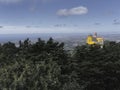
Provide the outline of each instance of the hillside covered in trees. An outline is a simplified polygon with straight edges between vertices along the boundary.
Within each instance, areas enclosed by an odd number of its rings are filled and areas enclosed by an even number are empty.
[[[16,46],[14,43],[10,42],[0,45],[0,90],[120,90],[120,43],[112,42],[106,42],[103,49],[96,45],[90,46],[86,45],[78,46],[75,49],[72,53],[67,52],[69,51],[64,50],[64,43],[60,43],[55,41],[51,38],[47,41],[42,40],[39,38],[37,42],[33,44],[31,42],[29,39],[27,39],[23,41],[19,41],[19,46]]]

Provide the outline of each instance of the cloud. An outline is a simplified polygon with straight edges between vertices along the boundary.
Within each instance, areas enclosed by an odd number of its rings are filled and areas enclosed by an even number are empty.
[[[77,15],[81,15],[89,13],[88,12],[88,11],[87,7],[81,6],[77,7],[76,7],[69,9],[61,9],[57,11],[57,15],[62,16],[66,16]]]
[[[23,0],[0,0],[0,3],[16,3],[21,1]]]
[[[28,34],[41,33],[64,33],[62,32],[67,33],[68,33],[72,32],[73,34],[74,30],[73,28],[65,27],[50,27],[52,28],[46,27],[41,27],[37,28],[33,26],[30,26],[30,28],[26,28],[26,26],[4,26],[4,28],[0,29],[0,34]]]
[[[114,19],[113,21],[113,25],[120,25],[120,20],[118,19]]]
[[[36,26],[38,25],[34,26],[29,25],[24,27],[29,28],[40,28],[40,26]]]
[[[97,23],[99,22],[95,23],[93,24],[95,25],[101,25],[101,23]]]
[[[66,27],[68,25],[64,24],[58,24],[54,25],[54,27]]]
[[[3,28],[3,26],[0,26],[0,28]]]

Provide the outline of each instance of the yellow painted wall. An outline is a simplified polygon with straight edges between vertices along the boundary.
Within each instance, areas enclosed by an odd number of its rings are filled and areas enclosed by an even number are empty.
[[[87,39],[86,43],[90,45],[95,44],[96,44],[93,40],[92,36],[88,36]]]
[[[97,38],[96,37],[97,41],[93,41],[93,37],[92,36],[88,36],[86,42],[86,43],[90,45],[95,44],[102,44],[103,40],[103,38]]]

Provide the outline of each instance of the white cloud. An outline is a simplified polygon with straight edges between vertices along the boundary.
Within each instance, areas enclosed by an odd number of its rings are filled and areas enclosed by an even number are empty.
[[[76,7],[69,9],[61,9],[57,11],[57,15],[61,16],[65,16],[76,15],[81,15],[89,13],[88,12],[88,11],[87,7],[81,6],[77,7]]]
[[[69,15],[69,11],[66,9],[62,9],[58,11],[57,14],[57,15],[62,16],[68,16]]]
[[[23,0],[0,0],[0,3],[16,3],[21,1]]]
[[[4,28],[0,28],[0,34],[22,34],[26,33],[27,34],[40,33],[74,33],[76,28],[66,27],[38,27],[26,26],[28,27],[24,26],[4,26]]]

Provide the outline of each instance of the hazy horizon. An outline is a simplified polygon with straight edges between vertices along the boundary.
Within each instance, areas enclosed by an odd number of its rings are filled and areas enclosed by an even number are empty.
[[[68,42],[74,42],[72,43],[79,42],[80,44],[81,40],[83,42],[85,42],[88,35],[91,34],[95,34],[93,33],[41,33],[27,34],[29,33],[25,34],[26,33],[22,34],[0,34],[0,43],[10,42],[8,41],[13,42],[17,43],[15,42],[17,42],[18,44],[19,40],[24,40],[28,38],[32,41],[34,42],[35,41],[39,38],[41,38],[43,40],[47,40],[51,37],[55,40],[65,42],[65,43]],[[120,34],[120,33],[98,33],[98,37],[102,37],[105,39],[103,40],[107,40],[114,41],[112,40],[116,41],[120,41],[120,36],[119,38]]]

